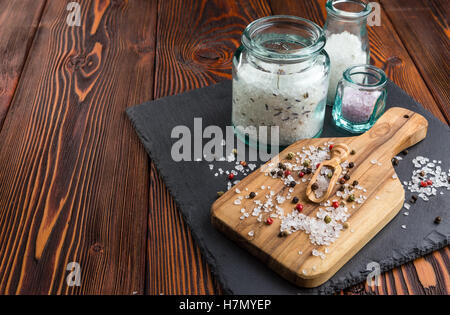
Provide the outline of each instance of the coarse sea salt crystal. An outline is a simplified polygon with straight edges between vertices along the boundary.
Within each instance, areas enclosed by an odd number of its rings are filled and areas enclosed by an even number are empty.
[[[401,227],[402,229],[406,229],[408,227],[406,225],[402,225]]]
[[[408,210],[410,209],[410,204],[406,203],[404,203],[404,208]]]
[[[249,233],[248,231],[248,236],[253,237],[254,235],[254,231],[250,231]]]
[[[235,205],[240,205],[241,204],[241,200],[240,199],[236,199],[234,202]]]

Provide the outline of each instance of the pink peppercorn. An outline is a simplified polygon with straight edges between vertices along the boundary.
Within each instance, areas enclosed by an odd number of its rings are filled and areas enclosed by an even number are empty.
[[[268,219],[267,217],[266,224],[271,225],[273,223],[273,219],[269,217]]]
[[[332,204],[333,208],[335,208],[335,209],[339,207],[339,203],[336,201],[335,200]]]
[[[231,172],[228,176],[229,181],[230,180],[233,180],[234,176],[233,172],[232,174]]]
[[[300,178],[304,177],[305,173],[304,172],[300,172],[299,175]]]
[[[289,170],[286,170],[284,174],[285,174],[286,177],[292,174],[291,173]]]
[[[296,205],[296,209],[301,212],[303,209],[303,205],[299,203],[299,204]]]

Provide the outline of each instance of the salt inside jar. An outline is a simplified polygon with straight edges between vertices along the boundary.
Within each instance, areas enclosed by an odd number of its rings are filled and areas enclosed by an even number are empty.
[[[387,81],[386,75],[383,70],[371,65],[358,65],[348,68],[344,73],[343,77],[338,84],[332,115],[336,125],[348,131],[358,133],[363,132],[371,128],[384,111],[385,106],[386,92],[385,85]]]
[[[237,50],[233,59],[233,81],[232,120],[237,135],[248,143],[269,144],[262,141],[257,132],[257,128],[262,126],[279,128],[279,144],[286,147],[299,139],[317,137],[321,134],[323,126],[329,77],[329,58],[323,50],[325,43],[325,36],[321,28],[312,22],[298,17],[288,16],[270,16],[255,21],[248,25],[242,37],[242,45]],[[269,134],[266,140],[272,139]]]

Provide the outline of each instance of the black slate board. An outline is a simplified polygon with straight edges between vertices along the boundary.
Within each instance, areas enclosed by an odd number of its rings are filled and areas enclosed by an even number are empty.
[[[366,270],[367,264],[374,261],[379,263],[383,272],[430,252],[448,245],[450,236],[450,191],[446,190],[444,195],[439,195],[426,202],[420,200],[411,207],[409,216],[402,215],[404,209],[374,238],[327,282],[318,288],[308,289],[296,287],[280,277],[261,262],[217,231],[210,223],[210,207],[216,198],[216,192],[225,189],[226,185],[225,175],[216,178],[208,166],[208,161],[192,162],[174,162],[171,157],[171,146],[177,139],[171,139],[171,132],[174,126],[181,125],[188,126],[192,131],[194,117],[202,117],[204,126],[215,125],[224,127],[231,124],[231,81],[226,81],[215,85],[181,94],[148,102],[128,109],[127,113],[140,139],[154,162],[192,231],[193,235],[225,292],[235,294],[330,294],[365,280],[370,271]],[[394,83],[389,82],[387,87],[388,91],[387,107],[396,106],[408,108],[428,118],[429,126],[427,138],[409,150],[410,154],[406,155],[396,170],[400,180],[409,180],[413,167],[411,159],[420,154],[431,159],[442,160],[443,170],[450,168],[449,128],[418,104]],[[349,136],[333,127],[330,121],[330,109],[328,107],[323,137]],[[228,162],[214,162],[216,168],[231,169]],[[441,216],[442,222],[439,226],[433,223],[435,216]],[[406,190],[406,201],[411,194]],[[406,225],[408,229],[402,229],[400,225]]]

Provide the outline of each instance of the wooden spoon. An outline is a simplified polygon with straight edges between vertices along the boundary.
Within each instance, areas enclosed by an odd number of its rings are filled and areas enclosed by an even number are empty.
[[[309,200],[315,203],[319,203],[327,199],[330,195],[332,191],[335,184],[342,172],[342,169],[340,165],[346,158],[349,154],[350,150],[348,146],[343,143],[341,143],[334,146],[331,152],[331,158],[321,163],[314,174],[309,183],[306,190],[306,194]],[[312,185],[317,182],[317,178],[321,173],[323,167],[331,168],[333,174],[329,182],[328,188],[320,198],[316,198],[315,190],[312,189]]]

